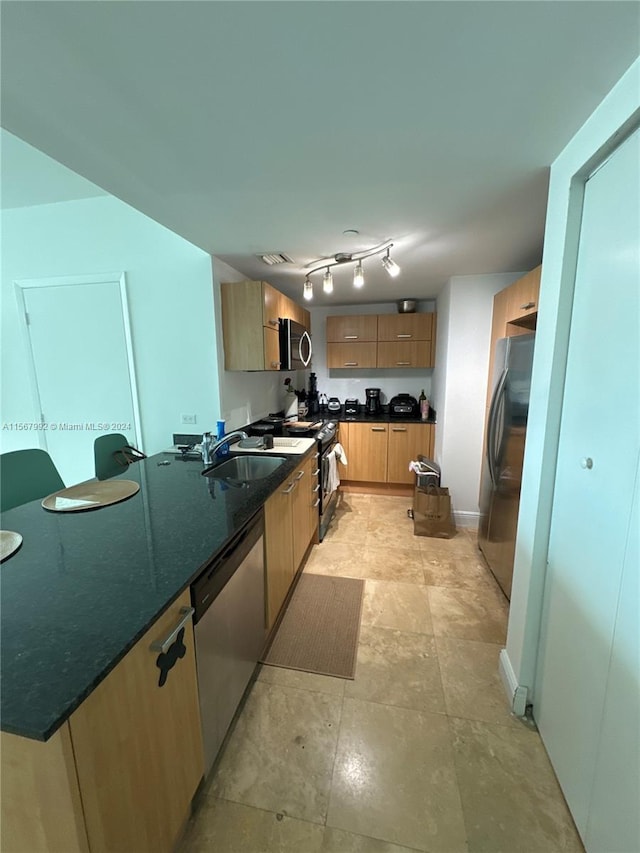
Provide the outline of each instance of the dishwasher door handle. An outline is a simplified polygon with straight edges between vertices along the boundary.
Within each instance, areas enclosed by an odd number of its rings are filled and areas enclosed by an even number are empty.
[[[195,612],[194,607],[182,607],[179,612],[183,615],[178,624],[165,639],[155,641],[150,645],[150,649],[155,652],[165,654],[174,642],[179,632],[191,618]]]

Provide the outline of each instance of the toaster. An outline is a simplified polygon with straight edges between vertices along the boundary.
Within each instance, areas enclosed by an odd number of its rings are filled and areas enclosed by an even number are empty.
[[[417,399],[411,395],[402,393],[395,396],[389,401],[389,416],[395,418],[418,418],[420,413]]]
[[[345,416],[353,416],[358,414],[359,408],[359,401],[354,398],[349,398],[345,400]]]

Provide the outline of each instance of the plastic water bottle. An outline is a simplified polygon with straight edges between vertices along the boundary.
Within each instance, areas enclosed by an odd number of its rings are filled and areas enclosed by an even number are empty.
[[[222,439],[225,434],[225,420],[218,420],[216,425],[217,431],[216,436],[218,440]],[[221,445],[216,452],[216,457],[222,457],[228,455],[229,451],[229,447],[228,443]]]

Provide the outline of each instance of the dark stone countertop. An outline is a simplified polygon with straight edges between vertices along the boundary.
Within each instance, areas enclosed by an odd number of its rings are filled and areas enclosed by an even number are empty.
[[[161,614],[199,574],[203,566],[222,549],[305,457],[292,455],[275,473],[244,488],[223,488],[220,481],[201,476],[202,462],[163,453],[131,465],[121,478],[140,482],[141,490],[127,501],[94,510],[69,513],[47,512],[37,500],[2,514],[1,529],[19,532],[24,540],[20,550],[0,565],[1,649],[0,661],[2,681],[0,720],[2,730],[37,740],[47,740],[93,690]]]
[[[411,418],[406,416],[398,417],[393,417],[389,415],[388,409],[377,415],[367,415],[361,412],[355,415],[346,415],[343,407],[339,413],[335,413],[335,419],[342,422],[359,422],[382,423],[395,423],[399,424],[406,423],[417,423],[436,424],[436,419],[433,410],[428,420],[423,421],[418,417]]]

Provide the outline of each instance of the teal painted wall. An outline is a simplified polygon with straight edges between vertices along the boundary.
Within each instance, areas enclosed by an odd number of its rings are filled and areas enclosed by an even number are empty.
[[[1,377],[0,409],[2,422],[39,420],[34,410],[25,346],[20,330],[13,280],[125,271],[144,448],[150,455],[170,445],[173,432],[200,432],[215,425],[220,409],[211,256],[112,196],[5,210],[2,215],[1,295],[2,304]],[[38,445],[28,433],[0,433],[3,450]],[[197,414],[197,425],[185,427],[180,422],[180,414]]]

